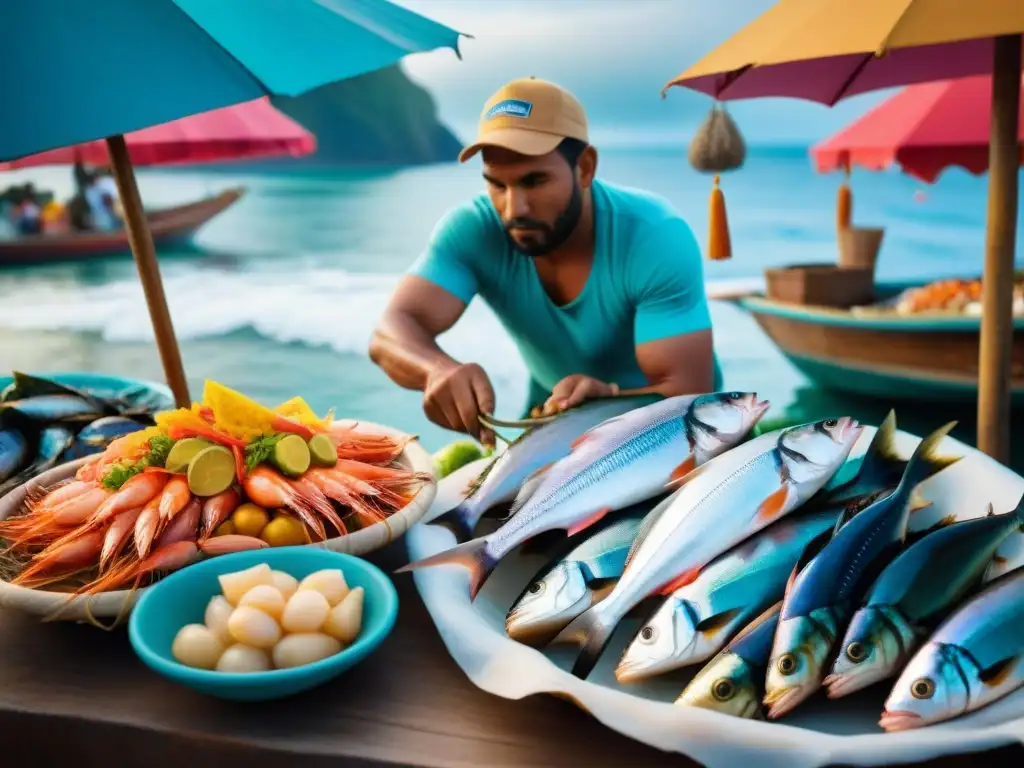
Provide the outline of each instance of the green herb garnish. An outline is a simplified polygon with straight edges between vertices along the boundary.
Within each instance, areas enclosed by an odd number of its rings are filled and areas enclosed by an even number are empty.
[[[258,465],[268,460],[272,456],[275,445],[288,433],[270,433],[272,434],[262,435],[249,442],[245,449],[245,467],[247,472],[251,471]]]
[[[112,465],[102,479],[101,484],[109,490],[118,490],[132,477],[142,472],[148,467],[163,467],[169,452],[175,441],[166,436],[158,435],[148,441],[149,451],[136,461],[123,461]]]

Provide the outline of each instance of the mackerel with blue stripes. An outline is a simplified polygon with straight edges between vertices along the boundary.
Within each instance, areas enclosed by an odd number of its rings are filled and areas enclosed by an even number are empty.
[[[469,591],[473,599],[500,560],[519,545],[541,533],[561,529],[572,535],[587,528],[611,511],[625,508],[665,492],[702,464],[740,444],[770,405],[757,399],[756,393],[725,392],[671,397],[607,420],[583,434],[565,457],[538,471],[523,485],[514,501],[508,521],[494,532],[406,566],[401,571],[445,564],[461,564],[470,570]]]

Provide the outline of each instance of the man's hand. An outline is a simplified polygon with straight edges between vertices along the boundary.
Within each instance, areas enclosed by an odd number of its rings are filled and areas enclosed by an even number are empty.
[[[470,363],[436,368],[428,377],[423,400],[424,412],[432,422],[444,428],[472,435],[487,447],[494,447],[494,433],[480,425],[478,418],[479,413],[494,414],[495,396],[487,374],[479,365]]]
[[[538,415],[545,416],[570,408],[583,402],[588,399],[617,395],[619,391],[618,384],[608,383],[580,374],[574,374],[564,378],[556,384],[549,399],[545,402]]]

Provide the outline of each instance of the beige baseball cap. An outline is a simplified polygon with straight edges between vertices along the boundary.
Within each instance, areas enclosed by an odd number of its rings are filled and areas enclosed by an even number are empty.
[[[487,101],[482,112],[475,142],[463,149],[458,160],[463,163],[487,146],[498,146],[524,155],[537,156],[547,154],[555,149],[564,138],[572,138],[589,143],[586,114],[580,102],[568,91],[548,81],[531,77],[512,81],[501,88]]]

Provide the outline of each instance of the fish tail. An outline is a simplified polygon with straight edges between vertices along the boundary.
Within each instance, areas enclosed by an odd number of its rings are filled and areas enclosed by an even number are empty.
[[[469,584],[470,600],[474,599],[495,568],[498,560],[487,552],[487,538],[479,538],[465,542],[445,551],[412,563],[397,569],[396,573],[411,571],[426,567],[455,564],[461,565],[469,570]]]
[[[951,421],[925,437],[918,445],[908,463],[896,493],[910,494],[918,484],[959,460],[959,457],[951,457],[943,456],[938,453],[938,446],[956,425],[957,421]]]
[[[615,624],[607,621],[595,605],[586,611],[571,622],[552,640],[552,644],[571,644],[579,647],[580,651],[571,671],[573,675],[581,679],[586,679],[596,665],[611,637]]]
[[[468,521],[470,509],[468,503],[464,502],[430,521],[430,525],[437,525],[445,528],[453,533],[458,543],[463,543],[473,538],[473,528]]]

